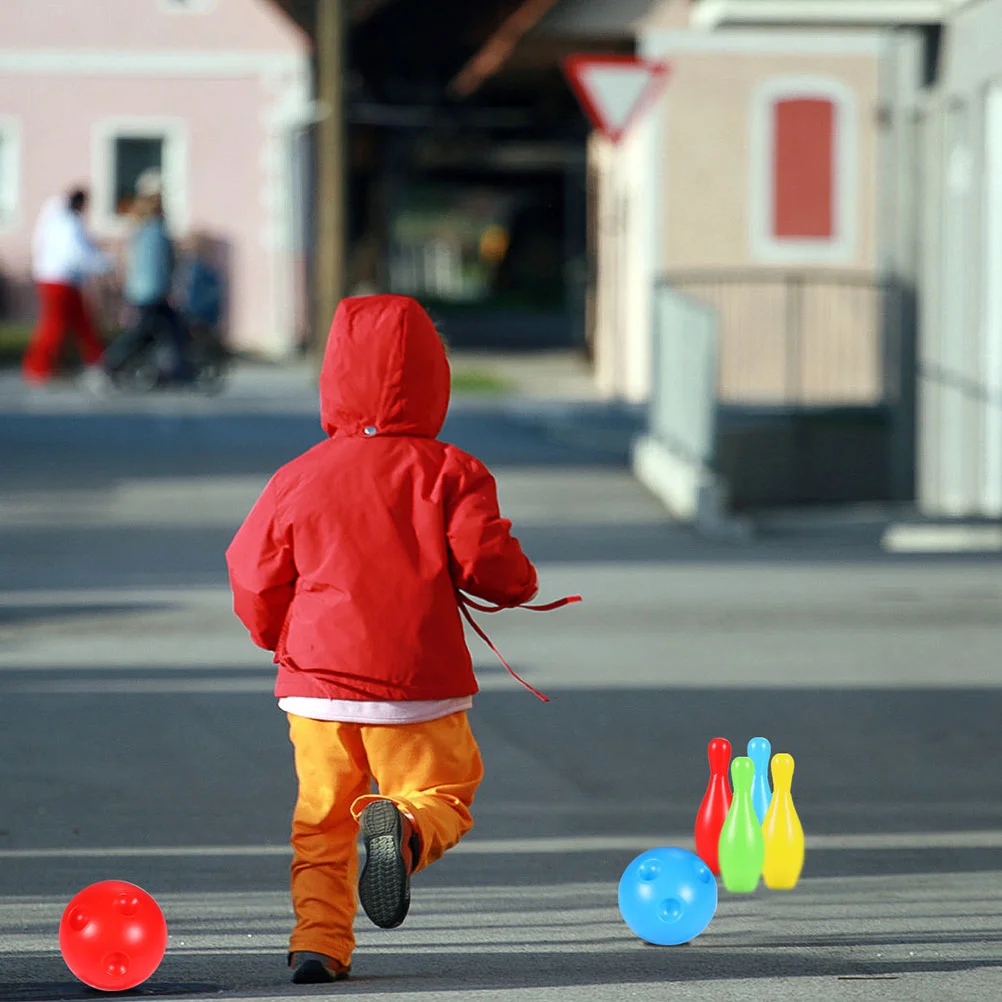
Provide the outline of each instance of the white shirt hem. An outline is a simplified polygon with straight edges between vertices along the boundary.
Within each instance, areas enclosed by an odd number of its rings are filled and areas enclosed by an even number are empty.
[[[397,701],[359,701],[287,696],[278,700],[279,709],[294,715],[317,720],[371,724],[398,724],[428,722],[454,713],[470,710],[473,705],[473,696],[468,696],[437,700]]]

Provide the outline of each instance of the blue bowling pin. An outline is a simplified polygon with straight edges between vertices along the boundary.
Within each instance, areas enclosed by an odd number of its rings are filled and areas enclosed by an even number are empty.
[[[772,797],[769,781],[769,766],[771,755],[771,745],[768,739],[761,737],[754,737],[748,742],[747,755],[752,761],[754,765],[754,777],[752,787],[752,801],[755,812],[760,824],[764,822]]]

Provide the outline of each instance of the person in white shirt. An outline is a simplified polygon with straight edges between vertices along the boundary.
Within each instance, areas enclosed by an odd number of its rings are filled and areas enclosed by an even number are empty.
[[[88,199],[87,191],[78,188],[65,197],[55,197],[48,200],[40,213],[33,238],[33,275],[38,293],[40,310],[35,329],[22,361],[22,374],[25,380],[36,383],[46,382],[56,375],[62,346],[67,334],[73,333],[84,365],[91,367],[100,362],[104,351],[81,291],[83,282],[89,275],[109,273],[114,266],[110,257],[98,248],[88,236],[83,219]]]

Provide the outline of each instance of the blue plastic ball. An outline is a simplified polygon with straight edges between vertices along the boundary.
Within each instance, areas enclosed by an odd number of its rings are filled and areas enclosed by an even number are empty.
[[[687,943],[697,937],[708,927],[717,907],[718,891],[715,877],[704,862],[693,853],[682,849],[665,847],[652,849],[636,857],[626,868],[619,882],[618,905],[623,919],[632,932],[649,943],[665,946]]]

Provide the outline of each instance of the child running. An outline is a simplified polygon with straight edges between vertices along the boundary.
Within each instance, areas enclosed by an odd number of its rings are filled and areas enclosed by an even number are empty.
[[[450,398],[450,368],[441,338],[421,305],[406,296],[378,295],[344,299],[336,311],[320,375],[321,420],[328,438],[275,473],[226,552],[235,611],[258,646],[275,653],[279,707],[287,712],[299,786],[292,824],[291,893],[296,919],[287,957],[295,983],[324,983],[348,977],[355,939],[357,840],[360,832],[367,853],[357,888],[365,914],[382,929],[400,926],[409,910],[410,876],[437,860],[472,828],[471,806],[484,770],[467,717],[477,686],[461,622],[467,605],[487,611],[524,605],[537,593],[537,573],[499,512],[495,480],[481,461],[438,439]],[[470,602],[462,592],[494,604],[492,609]]]

